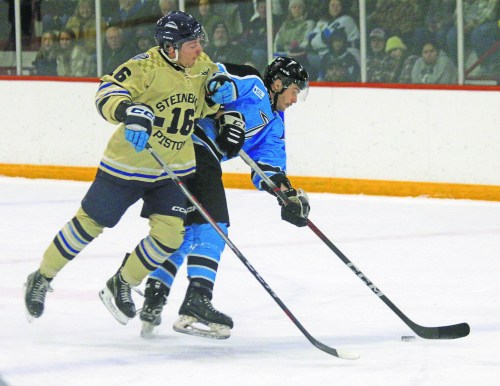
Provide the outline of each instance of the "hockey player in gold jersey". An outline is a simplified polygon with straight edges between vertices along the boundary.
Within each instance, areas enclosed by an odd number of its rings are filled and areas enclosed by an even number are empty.
[[[148,236],[141,240],[133,251],[127,254],[117,273],[107,281],[105,288],[99,294],[106,307],[120,323],[125,324],[137,313],[131,295],[131,287],[136,286],[182,244],[187,200],[164,171],[144,148],[148,142],[181,179],[195,172],[195,157],[191,136],[197,119],[216,112],[221,104],[236,99],[236,89],[232,83],[203,52],[205,34],[201,25],[190,15],[180,11],[173,11],[159,20],[155,29],[156,47],[127,61],[110,74],[103,76],[96,97],[96,106],[103,118],[111,123],[119,125],[107,145],[95,178],[74,217],[61,229],[45,252],[39,269],[28,276],[25,286],[25,302],[29,321],[42,315],[47,291],[51,289],[49,284],[58,272],[106,228],[115,226],[127,209],[139,199],[144,200],[143,216],[149,219],[150,231]]]

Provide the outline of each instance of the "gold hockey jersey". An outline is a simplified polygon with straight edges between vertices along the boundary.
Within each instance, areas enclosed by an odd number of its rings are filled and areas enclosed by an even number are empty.
[[[151,107],[155,115],[155,119],[149,143],[176,175],[181,177],[194,173],[196,165],[193,144],[191,137],[197,119],[215,113],[220,105],[209,106],[205,99],[205,81],[210,74],[218,70],[217,66],[212,62],[206,54],[202,53],[192,68],[183,68],[168,61],[159,47],[153,47],[148,51],[133,58],[118,67],[113,73],[103,76],[96,97],[96,105],[99,112],[107,121],[116,124],[115,111],[120,102],[125,100],[144,103]],[[110,139],[101,161],[99,169],[115,177],[128,181],[155,182],[169,178],[167,174],[147,151],[137,152],[125,138],[125,125],[121,123]]]

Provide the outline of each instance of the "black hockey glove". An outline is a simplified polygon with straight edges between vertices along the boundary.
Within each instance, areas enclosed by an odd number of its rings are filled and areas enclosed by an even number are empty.
[[[226,111],[218,118],[217,123],[219,134],[216,141],[222,151],[223,150],[226,154],[227,158],[231,158],[237,155],[244,143],[245,139],[245,120],[242,114],[236,111]]]
[[[279,188],[285,187],[287,190],[292,188],[291,182],[289,180],[286,176],[284,172],[278,172],[271,176],[270,175],[270,180]],[[261,183],[261,188],[271,194],[276,195],[272,188],[270,188],[263,180]],[[281,204],[281,200],[278,199],[278,200]]]
[[[310,207],[308,197],[306,193],[300,188],[296,190],[291,188],[283,192],[288,197],[289,201],[287,204],[283,204],[280,200],[281,210],[281,214],[282,220],[286,221],[290,223],[299,227],[307,226],[307,221],[308,215],[310,211]]]

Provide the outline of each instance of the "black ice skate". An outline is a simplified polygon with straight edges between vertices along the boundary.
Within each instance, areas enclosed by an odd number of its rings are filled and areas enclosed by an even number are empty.
[[[123,280],[120,273],[118,272],[106,282],[106,287],[99,292],[99,296],[106,307],[119,323],[126,325],[130,319],[136,315],[136,309],[131,294],[131,286]]]
[[[186,296],[179,310],[179,317],[173,327],[175,331],[192,335],[216,339],[225,339],[230,337],[230,330],[233,326],[233,322],[231,318],[215,309],[212,304],[209,297],[205,292],[196,287],[196,283],[190,285],[187,291]],[[198,325],[201,324],[209,327],[209,330]]]
[[[163,283],[155,279],[147,279],[144,296],[145,296],[143,307],[140,313],[140,318],[142,322],[141,337],[147,338],[152,336],[154,328],[161,324],[161,314],[163,307],[167,301],[167,295],[168,289]]]
[[[34,318],[39,318],[42,314],[44,310],[44,304],[47,291],[52,291],[50,284],[52,279],[48,279],[37,270],[28,276],[27,280],[24,286],[25,288],[25,304],[27,312],[27,318],[30,323],[32,322]]]

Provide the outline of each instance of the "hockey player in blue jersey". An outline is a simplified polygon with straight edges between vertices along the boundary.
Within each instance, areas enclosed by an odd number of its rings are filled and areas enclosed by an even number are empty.
[[[236,85],[238,93],[237,100],[225,105],[215,119],[205,118],[198,122],[193,138],[195,145],[197,168],[195,175],[187,181],[187,187],[219,225],[226,233],[229,225],[229,216],[222,178],[221,162],[236,156],[241,148],[252,158],[271,179],[290,198],[291,204],[281,207],[281,218],[297,226],[305,226],[310,208],[307,196],[301,189],[295,190],[286,176],[286,158],[283,121],[279,114],[297,102],[298,95],[307,93],[309,77],[305,69],[295,60],[285,57],[278,57],[266,68],[263,79],[255,69],[245,65],[218,64],[219,68],[230,76]],[[187,256],[187,269],[190,283],[179,311],[179,317],[174,326],[175,331],[218,339],[228,338],[233,324],[232,319],[214,308],[211,301],[218,266],[225,243],[217,233],[193,207],[187,216],[185,237],[182,246],[151,274],[146,284],[144,304],[139,318],[143,321],[141,336],[148,336],[161,322],[161,313],[178,270]],[[255,172],[251,174],[252,180],[257,189],[274,193]]]

